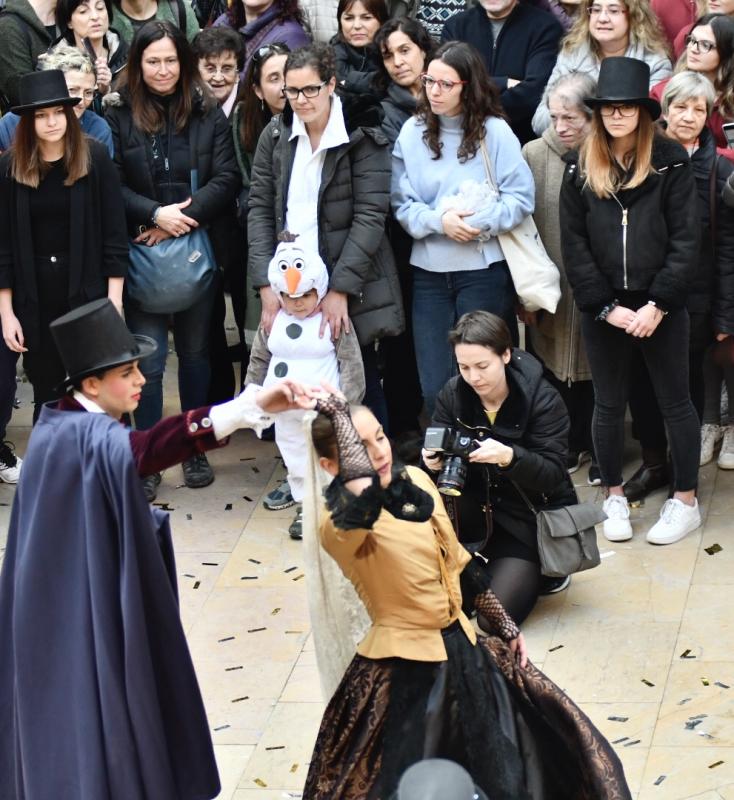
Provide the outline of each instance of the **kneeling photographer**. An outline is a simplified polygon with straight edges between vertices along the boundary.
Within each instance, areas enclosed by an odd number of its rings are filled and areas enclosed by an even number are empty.
[[[537,543],[536,510],[576,503],[576,494],[566,469],[567,439],[570,425],[567,410],[558,392],[542,377],[542,365],[532,356],[519,349],[513,351],[509,329],[501,318],[481,310],[464,314],[448,336],[461,373],[446,384],[437,397],[434,416],[424,444],[423,460],[443,493],[458,536],[466,548],[484,558],[493,591],[515,621],[520,625],[531,611],[539,595],[566,589],[570,578],[546,578],[541,575]]]

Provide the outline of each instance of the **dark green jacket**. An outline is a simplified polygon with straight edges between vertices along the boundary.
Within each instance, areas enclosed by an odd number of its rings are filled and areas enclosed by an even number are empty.
[[[13,106],[18,103],[18,81],[21,75],[34,71],[38,56],[46,51],[56,37],[50,36],[28,0],[8,0],[5,9],[0,15],[0,91]]]

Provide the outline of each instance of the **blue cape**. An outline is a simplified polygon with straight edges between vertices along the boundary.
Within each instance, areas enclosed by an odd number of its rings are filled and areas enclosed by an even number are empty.
[[[0,580],[0,786],[1,800],[207,800],[219,794],[220,786],[206,716],[179,615],[173,551],[167,515],[151,511],[144,497],[129,443],[129,431],[107,415],[59,410],[46,405],[32,433],[12,511],[6,553]]]

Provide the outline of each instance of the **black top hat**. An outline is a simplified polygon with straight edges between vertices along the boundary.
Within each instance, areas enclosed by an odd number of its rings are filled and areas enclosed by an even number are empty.
[[[50,107],[77,105],[82,98],[69,96],[64,74],[61,70],[46,70],[26,74],[20,77],[18,91],[20,102],[17,106],[12,107],[11,111],[16,114],[23,114]]]
[[[487,800],[487,796],[480,788],[476,787],[469,773],[457,763],[449,760],[436,758],[423,760],[414,764],[404,772],[400,780],[395,800]]]
[[[641,106],[647,109],[653,120],[657,119],[661,112],[660,104],[649,96],[650,69],[648,64],[640,60],[627,57],[608,57],[602,61],[599,74],[596,96],[584,98],[587,104],[592,107],[613,104],[632,104]]]
[[[111,301],[106,298],[96,300],[75,309],[52,322],[50,329],[64,365],[67,371],[67,377],[58,387],[59,393],[64,393],[79,380],[95,373],[148,356],[156,350],[156,343],[148,337],[133,335]]]

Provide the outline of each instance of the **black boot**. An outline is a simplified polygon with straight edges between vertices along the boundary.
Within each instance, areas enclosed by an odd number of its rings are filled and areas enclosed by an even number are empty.
[[[202,488],[211,484],[214,480],[214,475],[207,458],[205,454],[201,453],[183,462],[182,466],[185,485],[189,488]]]
[[[624,495],[630,503],[642,500],[649,494],[655,490],[667,487],[670,481],[669,472],[667,463],[647,464],[643,462],[630,479],[623,486]]]
[[[161,473],[157,472],[142,479],[143,490],[147,501],[151,503],[156,499],[158,486],[161,484]]]

